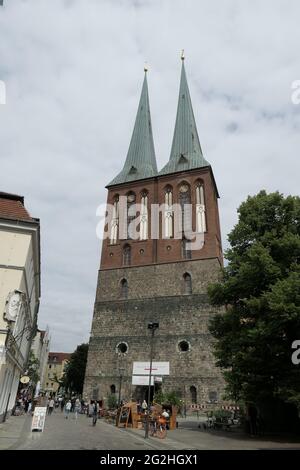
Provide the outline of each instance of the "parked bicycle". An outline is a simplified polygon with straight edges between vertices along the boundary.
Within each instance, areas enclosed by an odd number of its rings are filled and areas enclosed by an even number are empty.
[[[150,435],[153,437],[159,437],[157,438],[163,439],[166,437],[167,433],[167,423],[165,418],[163,417],[159,417],[158,419],[150,421]]]

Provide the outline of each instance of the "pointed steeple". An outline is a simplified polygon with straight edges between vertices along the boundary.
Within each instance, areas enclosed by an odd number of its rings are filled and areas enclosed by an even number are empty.
[[[179,97],[177,111],[176,121],[170,157],[169,161],[159,173],[161,175],[203,167],[210,165],[203,156],[194,116],[186,75],[184,63],[184,55],[182,51],[181,59],[182,63],[181,77],[180,84]]]
[[[108,186],[142,179],[155,176],[157,175],[157,166],[153,138],[150,111],[147,80],[147,69],[145,65],[145,75],[141,95],[136,118],[133,132],[129,148],[124,166],[121,172],[110,182]]]

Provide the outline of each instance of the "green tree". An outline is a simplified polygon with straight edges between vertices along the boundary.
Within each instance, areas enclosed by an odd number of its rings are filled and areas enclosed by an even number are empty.
[[[107,405],[109,409],[113,409],[117,408],[118,402],[117,398],[114,394],[110,394],[108,397],[107,401]]]
[[[63,378],[63,385],[66,390],[80,394],[82,394],[83,387],[87,360],[88,348],[88,344],[83,343],[83,344],[77,346],[76,350],[72,353],[69,361],[66,366],[65,371]]]
[[[160,390],[154,396],[154,397],[153,401],[158,404],[165,405],[173,405],[179,407],[180,407],[182,403],[179,392],[173,391],[172,391],[164,393]]]
[[[61,375],[63,376],[59,378],[57,374],[58,373],[54,373],[52,377],[51,376],[51,381],[52,381],[58,384],[59,386],[56,393],[60,393],[65,387],[65,374]]]
[[[30,350],[27,366],[27,374],[29,377],[32,384],[32,385],[36,385],[40,378],[38,371],[40,366],[40,364],[39,360],[35,357],[34,353]]]
[[[239,219],[228,238],[231,246],[225,254],[229,264],[225,267],[223,281],[210,286],[209,291],[210,300],[213,304],[226,307],[225,312],[215,316],[210,325],[210,331],[216,340],[215,349],[217,363],[223,370],[227,385],[226,390],[228,398],[256,403],[276,399],[295,404],[300,410],[300,381],[299,366],[294,366],[291,360],[292,351],[291,346],[293,341],[300,338],[300,197],[285,197],[277,192],[269,194],[262,190],[258,195],[248,198],[238,209]]]

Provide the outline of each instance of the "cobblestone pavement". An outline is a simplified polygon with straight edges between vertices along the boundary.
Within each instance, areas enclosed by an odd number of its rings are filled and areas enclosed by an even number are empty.
[[[10,446],[9,449],[36,450],[84,450],[88,449],[99,450],[146,450],[166,448],[164,444],[153,442],[153,438],[146,442],[142,436],[129,434],[125,429],[120,429],[107,423],[102,419],[97,421],[96,427],[92,426],[92,419],[84,415],[79,415],[77,421],[71,413],[67,420],[61,412],[56,412],[51,415],[46,417],[45,427],[43,432],[31,432],[31,416],[26,417],[22,432],[17,442]]]
[[[31,416],[10,417],[7,422],[0,425],[0,449],[51,450],[60,449],[73,450],[71,449],[124,450],[212,450],[230,449],[234,450],[251,449],[284,449],[295,448],[300,449],[300,438],[263,438],[254,438],[234,432],[203,431],[198,428],[199,421],[191,419],[179,419],[179,428],[173,431],[169,431],[166,439],[162,440],[155,438],[144,439],[144,434],[143,430],[117,428],[107,423],[102,419],[98,421],[95,427],[92,426],[92,421],[84,415],[79,415],[77,422],[72,415],[67,420],[59,411],[51,416],[47,416],[44,431],[40,433],[31,431]]]
[[[179,428],[172,432],[172,440],[179,440],[181,444],[187,446],[185,448],[203,450],[244,450],[267,449],[289,449],[293,448],[300,449],[300,437],[292,436],[286,437],[272,436],[252,437],[248,435],[234,431],[204,431],[198,428],[199,423],[202,422],[192,417],[189,419],[184,419],[178,418],[179,424]]]
[[[16,417],[14,416],[8,417],[7,421],[0,424],[0,450],[8,449],[16,443],[19,439],[26,421],[26,415]]]

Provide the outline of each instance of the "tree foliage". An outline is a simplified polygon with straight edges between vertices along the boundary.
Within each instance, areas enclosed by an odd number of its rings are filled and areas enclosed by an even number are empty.
[[[35,357],[34,353],[30,350],[27,367],[27,375],[29,376],[30,380],[33,385],[36,385],[39,380],[40,380],[39,371],[40,364],[39,360]]]
[[[154,395],[153,403],[154,402],[163,405],[172,405],[180,407],[182,403],[180,396],[178,392],[174,391],[167,392],[165,393],[160,390]]]
[[[70,392],[74,392],[82,395],[87,359],[88,349],[88,344],[83,343],[83,344],[77,346],[76,350],[72,353],[69,361],[66,366],[65,371],[63,378],[63,384],[64,388]]]
[[[110,394],[107,399],[107,403],[108,409],[113,409],[117,408],[118,404],[118,402],[117,398],[115,394]]]
[[[213,304],[226,306],[225,314],[219,314],[211,321],[210,330],[216,340],[215,351],[218,365],[223,369],[227,385],[227,396],[236,400],[242,399],[251,402],[273,398],[296,404],[300,409],[300,375],[299,366],[294,366],[291,360],[292,351],[291,346],[293,341],[300,338],[300,197],[285,197],[277,192],[269,194],[262,190],[258,195],[249,198],[238,208],[239,218],[238,222],[229,235],[230,248],[225,255],[229,264],[224,270],[224,277],[222,281],[209,287],[210,300]]]

